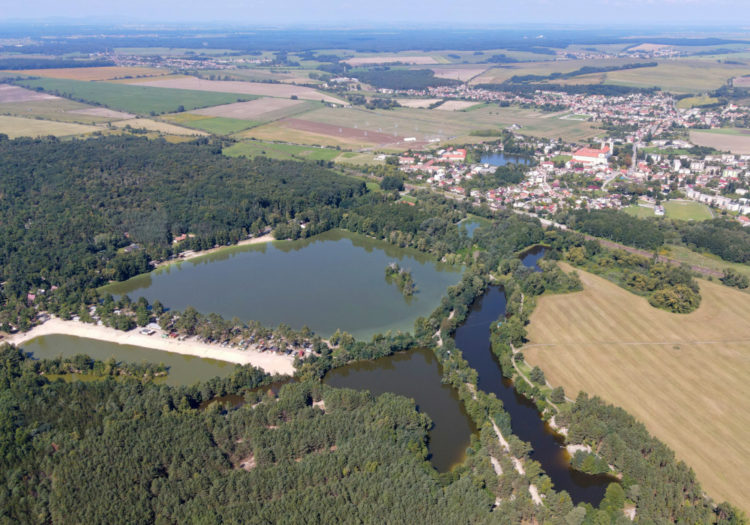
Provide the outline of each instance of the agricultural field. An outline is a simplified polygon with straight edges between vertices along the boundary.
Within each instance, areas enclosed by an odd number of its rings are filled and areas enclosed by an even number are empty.
[[[205,108],[192,112],[199,115],[218,117],[259,121],[268,121],[286,117],[320,106],[313,102],[280,98],[264,97],[246,102],[241,102],[224,105]]]
[[[705,95],[700,95],[698,96],[688,97],[678,101],[677,107],[681,109],[689,109],[715,104],[719,102],[719,99]]]
[[[705,490],[718,501],[727,500],[750,512],[750,471],[746,466],[750,454],[750,386],[747,381],[750,371],[750,295],[712,282],[701,281],[701,308],[690,314],[673,314],[651,307],[644,298],[630,293],[600,277],[580,271],[584,292],[542,297],[531,319],[524,354],[530,365],[540,365],[552,386],[563,386],[570,398],[583,391],[622,407],[645,424],[649,431],[670,446],[696,473]]]
[[[750,154],[750,130],[737,128],[719,128],[721,129],[703,130],[694,130],[690,132],[690,141],[695,145],[711,147],[721,151],[728,151],[735,154]]]
[[[259,122],[247,120],[221,117],[215,117],[191,113],[176,113],[161,117],[165,120],[179,125],[204,131],[218,135],[228,135],[249,129],[259,124]]]
[[[656,86],[666,91],[677,93],[702,93],[720,88],[731,78],[745,74],[750,74],[750,66],[728,65],[709,60],[682,59],[678,60],[661,61],[657,67],[633,69],[606,73],[606,84],[611,84],[635,87],[652,87]]]
[[[139,77],[149,77],[162,76],[170,73],[168,70],[144,67],[121,67],[114,66],[110,67],[91,67],[71,68],[49,69],[23,70],[25,76],[77,80],[86,81],[103,81],[117,79]]]
[[[58,122],[38,119],[22,118],[11,116],[0,116],[0,134],[6,134],[9,138],[24,137],[33,137],[53,135],[59,137],[79,135],[84,135],[101,129],[94,126],[71,123]]]
[[[307,87],[282,84],[234,81],[212,81],[192,77],[179,78],[141,82],[137,85],[176,90],[189,90],[201,92],[226,93],[238,93],[246,95],[288,98],[295,96],[300,99],[320,101],[336,104],[344,104],[342,100]]]
[[[600,67],[619,66],[632,63],[643,62],[643,60],[627,59],[594,59],[596,60],[543,61],[516,63],[508,64],[501,67],[496,67],[489,70],[483,74],[472,79],[471,84],[487,84],[485,83],[497,84],[505,82],[514,76],[539,75],[543,76],[555,73],[569,73],[586,66],[595,67]],[[577,79],[582,77],[574,77]]]
[[[202,76],[211,75],[223,78],[227,76],[233,80],[242,81],[261,82],[276,81],[284,83],[298,83],[315,84],[321,82],[308,77],[309,73],[315,70],[283,68],[252,68],[246,69],[242,69],[224,70],[205,70],[201,72]],[[320,73],[318,70],[314,72]]]
[[[100,82],[88,82],[65,79],[29,79],[18,81],[20,85],[34,89],[39,88],[51,93],[67,93],[72,98],[104,106],[112,109],[142,115],[177,112],[180,106],[187,110],[236,102],[240,100],[248,100],[255,97],[245,94],[216,93],[178,89],[160,89],[140,84],[136,85]]]
[[[0,103],[0,114],[25,118],[38,118],[44,120],[85,124],[105,123],[114,120],[129,118],[130,114],[109,110],[105,108],[93,107],[89,105],[58,97],[51,97],[46,99],[18,102]]]
[[[122,128],[143,129],[149,131],[157,132],[161,134],[184,136],[205,136],[205,132],[187,128],[164,122],[143,118],[138,118],[114,122],[110,123],[117,128]]]
[[[461,111],[466,110],[475,106],[479,106],[483,104],[473,101],[449,100],[434,109],[444,111]]]

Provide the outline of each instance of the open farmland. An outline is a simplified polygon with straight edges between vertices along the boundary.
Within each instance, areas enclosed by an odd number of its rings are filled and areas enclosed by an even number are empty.
[[[137,118],[113,122],[112,124],[114,127],[123,128],[129,127],[133,129],[144,129],[148,131],[153,131],[165,134],[188,136],[194,135],[199,136],[207,135],[204,132],[150,119],[142,118]]]
[[[54,100],[60,98],[50,94],[31,90],[9,84],[0,84],[0,104],[23,102],[28,102],[44,100]]]
[[[529,344],[522,348],[528,362],[541,367],[553,386],[562,385],[571,398],[582,390],[622,407],[644,423],[650,431],[676,451],[678,457],[695,470],[699,480],[710,495],[719,500],[726,499],[748,511],[750,507],[750,494],[746,489],[750,484],[750,386],[747,381],[750,371],[750,295],[715,283],[701,281],[702,302],[699,309],[688,315],[674,314],[652,308],[644,298],[634,295],[595,275],[579,271],[584,287],[584,292],[542,297],[532,317],[528,335]]]
[[[93,126],[36,119],[32,119],[9,116],[0,116],[0,134],[4,134],[11,138],[22,137],[33,137],[54,135],[58,137],[87,134],[101,129]]]
[[[475,106],[481,105],[482,104],[475,101],[449,100],[434,109],[444,111],[462,111]]]
[[[735,154],[750,154],[750,130],[735,128],[720,128],[722,129],[704,130],[695,130],[690,132],[690,140],[694,145],[712,147],[721,151],[728,151]]]
[[[246,141],[244,142],[239,142],[223,150],[223,154],[232,157],[243,156],[248,157],[263,156],[283,160],[333,161],[343,153],[335,149],[287,144],[282,144],[254,141]]]
[[[308,106],[304,101],[278,98],[264,97],[255,100],[205,108],[192,112],[199,115],[218,117],[261,121],[273,119],[266,117],[270,115],[279,115],[279,118],[296,113]]]
[[[219,135],[228,135],[251,128],[259,124],[259,122],[247,120],[221,117],[215,117],[191,113],[176,113],[161,117],[165,120],[183,126],[200,130]]]
[[[17,82],[21,85],[35,89],[40,88],[50,93],[65,94],[72,98],[130,113],[144,115],[152,113],[165,113],[178,111],[180,105],[186,110],[229,103],[254,98],[245,94],[216,93],[178,89],[159,89],[141,84],[137,85],[97,82],[88,82],[65,79],[28,79]]]
[[[100,81],[133,77],[150,77],[166,75],[170,73],[168,70],[144,67],[121,67],[114,66],[110,67],[92,67],[70,68],[48,69],[24,70],[23,74],[28,76],[89,81]]]
[[[342,100],[322,93],[311,88],[293,85],[235,81],[218,81],[206,80],[193,77],[186,77],[164,80],[156,80],[141,82],[137,85],[161,88],[169,88],[173,90],[188,90],[219,93],[238,93],[248,95],[287,98],[294,96],[302,99],[319,101],[323,100],[330,103],[343,104]]]
[[[487,83],[496,84],[502,83],[515,76],[537,75],[544,76],[554,73],[569,73],[586,66],[595,67],[604,67],[619,66],[639,62],[639,60],[631,59],[594,59],[592,60],[560,61],[545,61],[527,62],[508,64],[501,67],[495,67],[472,79],[471,84],[483,84]]]
[[[25,118],[38,118],[44,120],[85,124],[105,123],[117,119],[127,118],[127,113],[113,112],[126,116],[111,117],[105,116],[99,111],[113,111],[106,108],[95,107],[67,99],[56,97],[46,99],[20,102],[0,103],[0,114]]]
[[[664,90],[676,93],[698,93],[717,89],[726,84],[727,80],[740,75],[750,73],[750,66],[743,66],[723,64],[710,60],[680,59],[681,60],[660,61],[658,67],[632,69],[606,73],[606,83],[611,84],[635,87],[659,87]]]

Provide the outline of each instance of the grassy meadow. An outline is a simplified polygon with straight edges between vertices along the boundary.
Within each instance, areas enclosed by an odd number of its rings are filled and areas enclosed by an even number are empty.
[[[644,298],[634,295],[595,275],[580,271],[584,292],[542,297],[531,319],[528,332],[529,343],[522,349],[527,361],[542,368],[552,386],[562,385],[570,398],[582,390],[622,407],[644,423],[651,432],[670,446],[696,473],[705,490],[717,500],[728,500],[746,511],[750,511],[750,494],[746,489],[750,484],[750,387],[746,379],[750,374],[750,295],[712,282],[701,281],[702,302],[699,309],[688,315],[674,314],[652,308]]]
[[[138,85],[97,82],[89,82],[66,79],[43,78],[18,81],[19,85],[33,89],[40,88],[45,91],[55,94],[67,94],[68,97],[126,112],[143,115],[154,113],[169,113],[178,111],[180,105],[186,110],[235,102],[242,100],[252,100],[255,96],[249,95],[151,87]]]

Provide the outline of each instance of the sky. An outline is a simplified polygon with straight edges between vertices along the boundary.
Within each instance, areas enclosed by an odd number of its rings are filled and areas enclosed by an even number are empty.
[[[654,26],[667,25],[750,25],[750,0],[382,0],[365,2],[353,0],[59,0],[0,0],[0,21],[63,20],[80,23],[94,22],[170,24],[199,23],[207,24],[228,23],[239,26],[325,26],[450,25],[485,27],[519,24],[536,25]]]

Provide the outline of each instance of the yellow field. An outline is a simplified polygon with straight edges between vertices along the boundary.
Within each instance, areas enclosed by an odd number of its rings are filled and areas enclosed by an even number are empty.
[[[115,79],[120,79],[126,77],[149,77],[166,75],[170,73],[168,70],[143,67],[93,67],[71,68],[49,69],[25,70],[24,74],[30,76],[50,78],[67,79],[87,81],[99,81]]]
[[[138,118],[112,122],[113,127],[124,128],[128,126],[134,129],[145,129],[149,131],[153,131],[165,134],[175,135],[196,136],[205,136],[209,134],[202,131],[187,128],[169,123],[142,118]]]
[[[82,135],[102,129],[97,127],[93,126],[36,119],[31,119],[8,116],[0,116],[0,134],[6,134],[9,138],[24,137],[33,137],[54,135],[60,137],[65,136]]]
[[[711,147],[721,151],[728,151],[735,154],[746,154],[750,153],[750,131],[739,129],[720,129],[706,131],[690,130],[690,141],[695,145]]]
[[[704,489],[716,500],[727,500],[750,512],[750,402],[750,322],[750,295],[707,281],[701,281],[702,304],[698,310],[688,315],[671,314],[651,307],[644,298],[634,295],[595,275],[579,271],[584,285],[584,292],[542,297],[529,325],[529,343],[523,350],[528,362],[541,367],[553,386],[562,385],[571,398],[582,390],[622,407],[646,425],[650,432],[669,445],[696,473]]]

